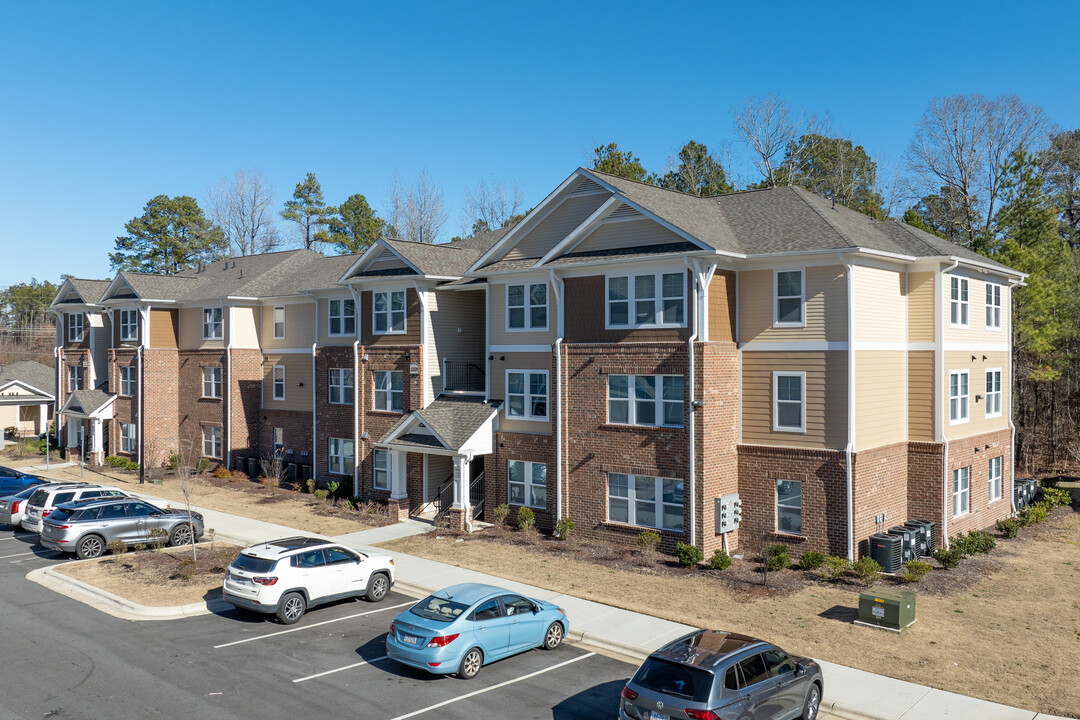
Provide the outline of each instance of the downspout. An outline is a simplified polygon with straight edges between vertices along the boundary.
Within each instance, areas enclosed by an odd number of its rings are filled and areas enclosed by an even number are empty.
[[[847,439],[845,448],[846,484],[846,512],[848,551],[848,560],[854,562],[853,489],[853,453],[855,426],[854,381],[855,368],[854,357],[854,288],[853,263],[845,261],[844,253],[840,253],[840,261],[845,263],[847,304]]]
[[[556,276],[554,269],[550,269],[550,279],[557,303],[556,316],[556,327],[557,335],[554,345],[556,360],[556,465],[556,523],[563,518],[563,483],[562,450],[563,407],[563,380],[561,354],[561,348],[564,337],[564,323],[563,308],[564,286],[562,279]]]
[[[689,411],[689,467],[688,478],[690,502],[690,521],[689,544],[696,545],[696,476],[695,470],[696,460],[695,446],[696,442],[696,436],[695,432],[696,416],[694,395],[695,389],[695,377],[694,344],[697,338],[699,309],[696,304],[693,308],[694,315],[691,334],[687,340],[688,356],[688,385]],[[694,278],[694,296],[696,301],[698,296],[699,280],[699,274],[689,261],[684,258],[684,263]]]
[[[1017,512],[1014,489],[1015,483],[1016,437],[1016,428],[1013,415],[1013,389],[1014,385],[1013,374],[1013,345],[1012,290],[1023,283],[1010,279],[1009,292],[1008,338],[1009,336],[1008,371],[1009,377],[1008,418],[1011,436],[1010,481],[1009,487],[1010,505],[1013,513]]]
[[[948,467],[949,463],[949,442],[945,432],[945,419],[948,415],[946,390],[948,379],[944,356],[944,316],[945,308],[944,301],[946,297],[945,287],[946,275],[958,266],[960,260],[954,260],[951,265],[941,271],[941,281],[937,284],[940,294],[936,307],[935,317],[936,345],[935,361],[940,369],[935,388],[939,398],[939,417],[938,421],[939,437],[943,445],[943,485],[942,530],[941,535],[945,549],[949,549],[948,521],[951,510],[949,500],[951,496]]]
[[[139,343],[137,347],[138,369],[137,383],[138,387],[138,402],[136,408],[138,423],[138,459],[140,479],[140,483],[144,483],[144,444],[145,440],[144,429],[144,385],[143,381],[144,371],[144,356],[143,349],[148,345],[149,333],[149,309],[145,307],[139,307],[139,312],[141,317]]]
[[[231,428],[232,424],[231,407],[231,378],[232,370],[231,357],[234,341],[233,323],[234,319],[233,306],[228,304],[228,341],[226,345],[226,377],[223,382],[223,388],[225,403],[225,418],[226,465],[227,469],[232,469],[231,454]]]
[[[317,350],[319,334],[319,329],[318,325],[319,315],[318,306],[319,308],[318,298],[313,298],[315,301],[314,305],[315,309],[314,316],[314,339],[311,350],[312,358],[312,376],[311,380],[312,388],[312,430],[313,434],[312,451],[312,479],[317,487],[317,447],[318,443],[317,432],[317,370],[316,366],[317,360]]]
[[[354,441],[354,459],[353,478],[354,482],[353,491],[353,497],[359,497],[359,458],[360,456],[359,449],[360,434],[359,425],[359,341],[357,338],[353,344],[354,395],[353,399]]]

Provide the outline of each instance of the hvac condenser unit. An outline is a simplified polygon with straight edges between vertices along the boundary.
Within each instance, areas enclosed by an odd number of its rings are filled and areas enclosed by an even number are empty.
[[[915,520],[911,520],[905,523],[906,527],[914,529],[919,533],[918,542],[917,554],[922,557],[932,555],[936,549],[935,526],[934,522]]]
[[[297,470],[297,463],[285,463],[285,477],[286,481],[291,482],[296,482],[298,473]]]
[[[889,573],[895,573],[899,571],[903,563],[902,557],[903,551],[903,538],[899,535],[880,533],[869,536],[869,556],[880,565],[883,571]]]
[[[905,526],[896,526],[888,530],[888,534],[899,536],[903,539],[902,550],[902,562],[907,562],[918,558],[918,545],[917,541],[918,531]]]
[[[249,457],[246,461],[247,466],[246,470],[249,477],[256,477],[258,473],[258,463],[257,459],[253,457]]]

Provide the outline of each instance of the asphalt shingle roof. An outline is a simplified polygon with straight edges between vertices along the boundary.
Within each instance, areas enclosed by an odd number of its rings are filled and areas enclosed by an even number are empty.
[[[441,395],[425,408],[414,412],[432,431],[445,441],[451,450],[457,451],[497,412],[502,402],[495,401],[487,402],[481,397],[467,396]],[[413,433],[408,433],[397,438],[394,442],[416,446],[441,448],[442,444],[431,436]],[[379,440],[384,443],[397,429],[410,420],[411,415],[406,415]]]
[[[0,387],[12,381],[18,381],[55,397],[55,377],[53,369],[35,361],[21,361],[4,366],[0,366]]]
[[[93,390],[80,390],[72,392],[72,399],[69,408],[73,409],[77,406],[81,412],[88,415],[92,414],[98,410],[111,400],[113,396],[100,390],[95,389]]]
[[[110,280],[83,279],[77,278],[67,278],[73,287],[87,304],[96,304],[110,284]]]

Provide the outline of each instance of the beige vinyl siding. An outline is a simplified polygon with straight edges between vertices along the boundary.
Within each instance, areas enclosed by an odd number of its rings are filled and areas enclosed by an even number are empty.
[[[453,475],[453,457],[429,454],[425,457],[427,464],[427,480],[423,500],[427,502],[433,501],[441,484]]]
[[[936,279],[938,274],[934,272],[913,272],[908,274],[907,280],[908,286],[908,330],[907,341],[914,343],[935,342],[935,321],[934,316]]]
[[[491,345],[518,344],[551,344],[555,341],[558,312],[556,298],[550,283],[545,279],[534,279],[502,284],[491,284],[489,290],[491,296],[490,341]],[[512,284],[530,285],[542,282],[547,286],[548,308],[548,329],[536,331],[532,330],[518,330],[510,331],[506,330],[507,296],[507,285]],[[603,307],[594,310],[603,315]]]
[[[232,311],[233,324],[231,340],[234,348],[253,349],[259,349],[258,321],[261,308],[249,307],[234,307]]]
[[[643,246],[686,243],[686,239],[652,220],[642,218],[636,220],[604,223],[570,251],[581,252],[609,250]]]
[[[906,418],[906,382],[905,353],[901,351],[856,351],[855,359],[855,450],[862,450],[905,441],[907,437]]]
[[[968,277],[969,296],[969,324],[968,328],[952,327],[950,323],[951,281],[952,274],[945,274],[942,306],[944,329],[944,342],[951,343],[1006,344],[1009,342],[1008,315],[1010,304],[1010,297],[1007,283],[1001,283],[1001,330],[987,329],[985,325],[985,288],[987,280],[977,277]]]
[[[263,374],[263,407],[268,409],[312,411],[312,356],[306,353],[284,354],[279,355],[269,353],[264,355]],[[285,367],[285,400],[275,400],[273,396],[273,368],[277,364]],[[301,388],[297,383],[304,383]]]
[[[552,434],[552,425],[550,420],[554,413],[554,388],[553,357],[551,352],[541,353],[499,353],[491,363],[490,398],[503,400],[503,407],[499,416],[499,431],[541,434]],[[505,380],[507,370],[546,370],[548,374],[548,422],[506,418],[506,405]],[[505,360],[499,359],[505,356]]]
[[[399,258],[391,254],[384,250],[382,256],[367,266],[365,272],[406,268],[411,270],[411,268]]]
[[[329,300],[354,300],[350,293],[329,298],[321,298],[317,299],[318,307],[318,342],[320,346],[350,346],[356,341],[360,339],[359,330],[361,322],[365,321],[370,322],[370,318],[362,318],[360,303],[355,303],[357,330],[354,334],[329,336]],[[408,318],[407,321],[418,322],[418,318]]]
[[[739,342],[779,342],[808,341],[847,342],[846,278],[844,265],[805,268],[806,301],[805,306],[805,328],[773,328],[774,302],[774,271],[770,269],[740,272],[738,281],[739,303]]]
[[[178,327],[179,309],[150,309],[150,331],[149,346],[153,348],[176,348],[178,343]],[[141,334],[142,326],[141,320],[138,329]],[[119,328],[116,333],[119,334]]]
[[[946,351],[945,355],[944,394],[944,425],[947,439],[953,440],[1008,428],[1008,420],[1011,404],[1011,397],[1010,393],[1011,381],[1008,375],[1008,352],[960,351]],[[969,370],[969,418],[967,422],[951,424],[949,413],[949,374],[955,370]],[[985,416],[985,370],[999,368],[1002,372],[1002,415],[988,420]],[[984,396],[976,403],[976,395]]]
[[[424,324],[425,345],[424,350],[424,369],[425,373],[424,382],[424,399],[423,403],[425,407],[433,400],[435,396],[443,391],[443,384],[441,367],[438,350],[435,340],[435,333],[433,323],[429,321]],[[434,314],[439,311],[439,298],[435,292],[426,293],[427,312]]]
[[[19,423],[19,406],[13,405],[0,405],[0,428],[14,427],[18,427]],[[5,392],[5,395],[10,394]]]
[[[708,319],[709,341],[738,341],[735,337],[735,313],[736,305],[735,301],[736,275],[731,271],[716,270],[710,283],[708,291]]]
[[[853,310],[854,316],[855,336],[856,342],[903,342],[906,317],[903,291],[904,274],[896,271],[862,266],[853,266],[854,299]]]
[[[529,231],[505,254],[504,259],[540,258],[544,255],[590,215],[611,196],[607,194],[597,194],[578,197],[571,197],[567,199]]]
[[[218,340],[204,340],[202,336],[203,327],[202,322],[204,305],[199,307],[181,308],[179,312],[179,331],[180,349],[225,348],[224,339]],[[228,336],[228,315],[227,308],[223,308],[223,338]],[[214,307],[208,305],[204,307]]]
[[[430,309],[430,331],[428,335],[428,346],[429,360],[425,369],[433,378],[431,382],[435,395],[442,391],[442,361],[474,361],[483,369],[485,362],[485,293],[481,291],[431,291],[428,295],[432,302]]]
[[[844,448],[847,441],[847,354],[842,351],[800,352],[745,352],[741,354],[742,366],[742,443],[813,448]],[[773,375],[774,371],[805,372],[806,433],[776,432],[772,431]]]
[[[908,440],[914,442],[930,442],[935,440],[935,432],[934,355],[932,351],[908,352]]]
[[[314,342],[315,335],[314,328],[314,321],[315,303],[313,302],[285,303],[285,337],[281,339],[274,339],[273,317],[274,303],[267,303],[263,305],[260,322],[262,347],[267,350],[297,348],[309,348]]]

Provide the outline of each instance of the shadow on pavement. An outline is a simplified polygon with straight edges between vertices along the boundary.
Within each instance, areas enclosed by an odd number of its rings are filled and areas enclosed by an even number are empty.
[[[613,680],[591,687],[565,699],[552,707],[552,720],[590,720],[603,717],[616,717],[618,713],[620,693],[629,678],[622,680]]]

